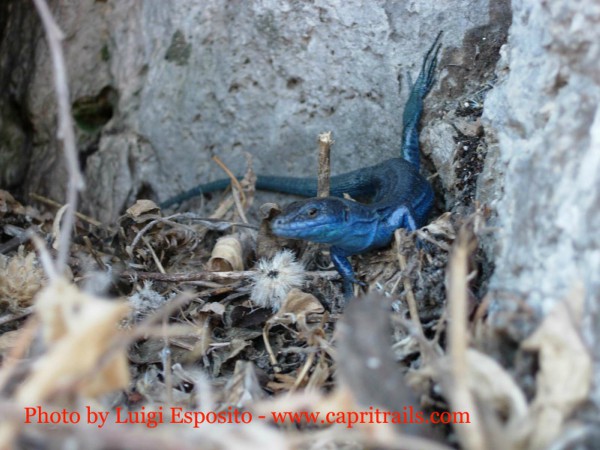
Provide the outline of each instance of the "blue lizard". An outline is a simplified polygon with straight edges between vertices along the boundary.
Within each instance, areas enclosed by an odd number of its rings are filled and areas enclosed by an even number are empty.
[[[401,158],[392,158],[376,165],[331,177],[331,197],[306,199],[290,203],[271,223],[271,229],[276,236],[329,244],[332,262],[342,277],[344,296],[352,296],[352,283],[360,283],[356,279],[348,257],[357,254],[384,247],[390,243],[396,229],[403,228],[413,231],[425,223],[433,203],[433,191],[431,185],[419,172],[420,153],[419,144],[419,124],[423,108],[423,100],[432,87],[440,44],[441,32],[426,54],[418,78],[412,86],[403,114],[403,129],[401,151]],[[317,178],[301,178],[258,175],[256,189],[315,197],[317,192]],[[201,194],[223,189],[231,183],[227,178],[198,186],[160,204],[164,208]],[[371,203],[363,203],[341,198],[345,192],[354,198],[370,198]]]

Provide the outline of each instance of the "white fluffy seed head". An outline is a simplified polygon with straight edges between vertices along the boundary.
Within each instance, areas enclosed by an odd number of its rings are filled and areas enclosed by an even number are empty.
[[[165,304],[168,300],[168,298],[162,296],[153,289],[153,285],[151,281],[144,281],[143,288],[128,298],[134,319],[138,319],[147,315],[155,311]]]
[[[277,311],[280,307],[284,299],[292,288],[299,288],[304,284],[305,278],[305,271],[304,267],[301,263],[296,261],[295,257],[292,251],[286,249],[279,252],[270,260],[261,259],[258,264],[258,269],[254,276],[254,286],[252,290],[250,298],[257,306],[264,307],[270,307],[273,311]]]

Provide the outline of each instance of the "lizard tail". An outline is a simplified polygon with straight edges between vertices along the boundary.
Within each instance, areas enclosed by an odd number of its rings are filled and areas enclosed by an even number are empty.
[[[317,179],[309,177],[304,178],[298,177],[273,176],[257,175],[256,189],[290,194],[308,197],[314,197],[317,193]],[[224,190],[231,184],[231,179],[227,178],[223,178],[207,183],[199,185],[189,190],[168,199],[159,204],[161,209],[165,209],[201,195]],[[238,180],[242,180],[243,176],[237,176]],[[333,186],[331,191],[335,191],[335,186]],[[333,176],[332,182],[335,181]]]
[[[435,71],[437,64],[437,58],[441,45],[440,40],[443,32],[440,32],[424,57],[420,72],[415,82],[411,87],[410,94],[403,113],[403,128],[401,154],[403,158],[418,168],[420,164],[419,131],[419,124],[423,108],[423,101],[433,85]]]
[[[317,177],[298,177],[257,175],[256,189],[314,198],[317,194]],[[362,169],[331,177],[331,196],[340,197],[347,193],[353,197],[372,196],[376,187],[373,183],[368,169]],[[201,195],[223,190],[227,188],[232,182],[228,177],[199,185],[164,201],[159,205],[161,209],[165,209]],[[242,180],[243,176],[237,176],[238,180]]]
[[[161,209],[165,209],[201,195],[206,194],[225,189],[231,184],[231,180],[228,178],[224,179],[219,179],[208,183],[202,184],[179,194],[168,199],[159,204]]]

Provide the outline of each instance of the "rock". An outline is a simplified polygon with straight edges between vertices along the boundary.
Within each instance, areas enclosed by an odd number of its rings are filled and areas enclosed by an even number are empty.
[[[245,162],[243,151],[253,152],[257,173],[316,174],[317,134],[333,130],[332,169],[333,174],[374,164],[398,153],[401,134],[401,113],[407,94],[407,74],[416,78],[424,53],[440,29],[445,31],[439,79],[444,89],[435,86],[425,105],[428,114],[442,107],[440,92],[460,92],[466,85],[481,83],[482,71],[471,70],[474,64],[491,70],[486,57],[495,58],[511,13],[506,3],[480,1],[435,3],[350,0],[346,2],[223,2],[215,0],[176,3],[115,1],[85,2],[66,0],[56,9],[57,20],[68,38],[65,42],[72,102],[84,107],[84,120],[79,120],[78,140],[89,186],[83,195],[82,209],[106,221],[111,221],[141,194],[160,201],[191,186],[222,176],[210,158],[216,153],[233,171],[242,172]],[[37,135],[32,162],[27,178],[27,187],[60,200],[64,194],[62,159],[54,134],[55,116],[51,68],[44,41],[40,41],[36,59],[36,68],[27,103]],[[134,160],[115,153],[130,148],[131,139],[144,142],[149,160]],[[128,179],[131,163],[148,178]],[[114,104],[106,101],[102,93],[114,92]],[[398,74],[403,77],[402,90],[398,95]]]
[[[569,295],[580,282],[584,285],[587,314],[581,334],[586,338],[594,361],[600,356],[597,343],[600,330],[597,315],[600,278],[600,60],[600,5],[594,2],[574,2],[563,0],[545,2],[514,0],[513,5],[513,22],[498,70],[499,80],[485,101],[484,121],[490,147],[484,171],[479,181],[478,199],[493,206],[497,214],[492,224],[498,231],[485,244],[496,267],[490,284],[492,322],[502,320],[503,313],[523,305],[539,317],[545,314],[559,301],[569,302]],[[597,383],[593,396],[597,407],[600,390]],[[520,330],[521,338],[532,330],[529,325]]]
[[[35,68],[34,50],[37,42],[42,35],[37,16],[32,3],[15,0],[4,0],[0,4],[0,188],[16,189],[25,182],[32,151],[32,125],[29,119],[26,104],[26,97]]]

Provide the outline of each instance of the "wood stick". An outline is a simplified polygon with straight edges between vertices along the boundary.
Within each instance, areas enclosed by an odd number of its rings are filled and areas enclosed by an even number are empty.
[[[318,177],[318,188],[317,197],[328,197],[330,194],[330,151],[331,147],[334,142],[332,138],[332,132],[330,131],[319,134],[318,138],[319,148]]]
[[[120,274],[120,278],[129,278],[148,279],[166,282],[179,282],[202,281],[231,280],[240,280],[252,277],[257,271],[235,271],[223,272],[201,271],[197,272],[164,274],[156,272],[148,272],[128,270]],[[305,276],[309,278],[321,278],[329,280],[337,279],[340,274],[336,271],[306,271]]]
[[[67,189],[67,203],[69,207],[65,214],[61,230],[59,241],[58,255],[56,263],[56,272],[62,274],[65,269],[70,247],[71,235],[74,227],[75,215],[77,208],[78,194],[85,186],[84,179],[79,167],[78,155],[70,106],[66,67],[64,55],[61,44],[64,39],[64,35],[55,21],[45,0],[33,0],[44,27],[53,64],[56,96],[58,107],[58,128],[57,137],[62,141],[69,177]]]

